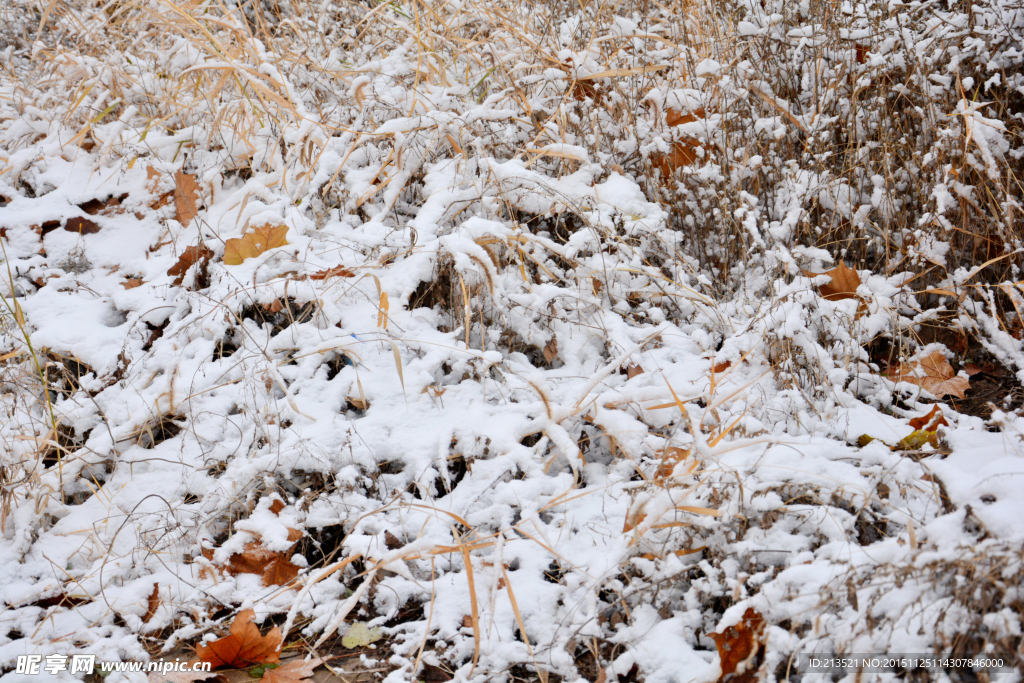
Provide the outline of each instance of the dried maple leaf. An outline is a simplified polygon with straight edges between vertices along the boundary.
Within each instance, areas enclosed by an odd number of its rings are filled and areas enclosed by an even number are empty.
[[[763,617],[752,608],[748,608],[738,624],[726,628],[723,633],[711,633],[710,637],[715,641],[720,659],[721,670],[720,683],[727,680],[731,683],[752,683],[757,680],[757,668],[755,660],[763,647],[761,640],[766,626]]]
[[[897,381],[902,381],[917,385],[939,398],[949,395],[964,399],[966,390],[970,388],[969,379],[956,376],[941,350],[937,350],[926,356],[912,363],[900,364],[890,376]]]
[[[286,237],[288,230],[287,225],[273,226],[268,224],[257,228],[239,238],[228,239],[225,244],[224,264],[229,265],[239,265],[246,259],[258,256],[271,249],[288,244]]]
[[[272,669],[267,668],[260,680],[264,683],[297,683],[313,676],[313,671],[325,661],[319,657],[308,661],[294,660]]]
[[[187,227],[198,214],[198,202],[201,197],[201,192],[194,175],[186,174],[179,170],[174,175],[175,182],[174,199],[177,220],[183,226]]]
[[[197,653],[201,661],[210,663],[213,668],[227,667],[246,668],[257,664],[270,662],[275,663],[280,661],[279,657],[283,638],[282,634],[276,626],[265,636],[261,635],[258,627],[253,623],[254,611],[249,609],[239,613],[232,624],[229,635],[206,644],[200,644],[197,648]]]
[[[928,432],[935,432],[939,426],[949,426],[941,410],[939,405],[936,404],[926,415],[911,419],[908,424],[915,429]]]
[[[842,260],[835,268],[824,273],[813,273],[805,270],[803,275],[813,278],[824,274],[831,278],[831,282],[820,286],[820,291],[825,300],[834,301],[855,298],[859,298],[856,292],[861,283],[860,276],[856,270],[848,268]]]
[[[241,553],[233,553],[223,568],[230,576],[244,573],[261,575],[263,586],[287,584],[296,578],[301,568],[289,561],[295,545],[303,536],[301,531],[290,528],[288,539],[294,544],[285,552],[269,550],[258,538],[245,544]],[[210,561],[213,557],[213,549],[204,549],[203,554]]]
[[[198,263],[204,266],[214,256],[213,251],[203,245],[187,247],[177,261],[166,273],[177,277],[173,282],[174,285],[180,285],[190,267]]]
[[[159,583],[155,583],[153,590],[148,599],[147,612],[143,618],[143,622],[146,623],[150,621],[155,615],[161,603],[159,592]]]

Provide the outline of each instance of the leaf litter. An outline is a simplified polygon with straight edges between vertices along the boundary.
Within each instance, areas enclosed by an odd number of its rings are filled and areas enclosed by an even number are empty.
[[[4,283],[0,667],[26,653],[98,654],[103,659],[146,660],[149,647],[191,643],[203,659],[275,680],[304,680],[317,662],[279,662],[284,643],[333,644],[337,632],[394,683],[449,673],[460,680],[769,679],[798,652],[927,652],[963,642],[1020,652],[1021,419],[1003,400],[982,418],[921,400],[960,399],[974,390],[953,365],[967,359],[915,336],[935,318],[970,331],[989,356],[962,366],[968,375],[991,362],[1024,374],[1020,287],[987,285],[999,264],[1017,266],[1008,226],[959,242],[960,227],[1019,210],[1006,189],[1021,155],[1013,116],[957,89],[991,97],[1023,86],[1012,45],[1020,44],[1010,3],[981,0],[969,14],[955,8],[855,5],[838,33],[816,6],[729,4],[720,16],[684,2],[647,11],[565,3],[383,5],[56,4],[41,21],[30,4],[16,2],[0,30],[0,196]],[[920,126],[921,155],[887,157],[906,124]],[[873,350],[882,339],[911,361],[888,365]],[[918,103],[901,114],[870,108],[894,100]]]

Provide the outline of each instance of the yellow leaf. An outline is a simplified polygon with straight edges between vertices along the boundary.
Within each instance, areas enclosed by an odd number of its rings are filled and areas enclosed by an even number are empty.
[[[224,264],[229,265],[239,265],[246,259],[258,256],[271,249],[288,244],[286,237],[288,229],[285,225],[273,226],[268,224],[257,228],[240,238],[233,238],[226,241],[225,245]]]

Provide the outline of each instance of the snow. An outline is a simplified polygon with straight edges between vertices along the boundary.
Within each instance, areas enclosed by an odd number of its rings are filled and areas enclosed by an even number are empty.
[[[0,317],[3,495],[0,518],[0,679],[29,680],[13,671],[18,654],[87,653],[109,660],[141,660],[208,637],[242,608],[325,650],[356,618],[384,628],[380,665],[391,683],[417,680],[416,662],[449,666],[462,681],[508,680],[514,666],[582,681],[580,657],[595,642],[609,681],[636,669],[646,683],[713,682],[723,674],[711,633],[722,633],[752,607],[768,622],[765,676],[799,652],[926,652],[982,627],[989,643],[1020,643],[1019,581],[1024,540],[1024,419],[1004,405],[986,420],[944,406],[940,447],[894,450],[933,405],[913,384],[893,384],[866,349],[876,339],[907,341],[907,360],[947,347],[908,341],[931,314],[909,268],[950,268],[936,287],[962,295],[957,315],[991,356],[1024,377],[1024,343],[1004,324],[991,293],[972,293],[983,267],[963,268],[945,232],[962,204],[988,195],[966,182],[1002,182],[1020,137],[989,104],[959,95],[934,117],[933,141],[914,162],[939,174],[922,193],[932,217],[898,236],[908,262],[890,269],[858,267],[856,298],[825,300],[813,274],[845,258],[834,246],[801,242],[828,215],[867,241],[906,211],[905,186],[878,172],[857,178],[828,171],[812,137],[846,125],[870,153],[875,122],[839,119],[853,86],[897,59],[934,59],[917,39],[949,40],[964,18],[946,10],[904,33],[896,3],[874,34],[860,4],[828,58],[810,52],[836,30],[802,18],[799,3],[745,3],[736,28],[740,54],[678,46],[674,31],[712,42],[689,17],[664,16],[664,26],[620,6],[606,16],[521,6],[500,21],[473,3],[440,3],[294,11],[280,30],[330,32],[289,55],[250,35],[244,8],[146,3],[138,45],[89,53],[85,35],[111,40],[108,20],[83,3],[81,28],[64,13],[49,20],[68,32],[59,51],[26,2],[14,14],[42,41],[0,52],[0,179],[4,312]],[[295,585],[264,587],[260,575],[221,571],[255,540],[301,567]],[[649,169],[677,140],[698,138],[707,152],[676,180],[696,190],[665,201]],[[223,262],[225,242],[261,225],[287,226],[287,244],[231,266]],[[1019,57],[983,45],[986,93],[1018,83]],[[202,194],[197,218],[182,222],[174,202],[161,202],[179,171],[195,176]],[[800,93],[760,72],[759,40],[785,46]],[[427,5],[448,36],[428,51],[415,23]],[[980,26],[1011,24],[1016,11],[993,0],[975,13]],[[214,254],[177,282],[168,270],[197,245]],[[706,113],[666,135],[666,110]],[[851,81],[817,82],[848,52]],[[959,590],[983,574],[995,598]],[[120,206],[91,216],[83,204],[120,197]],[[481,25],[501,38],[462,50]],[[100,226],[89,235],[63,229],[76,216]],[[867,60],[856,60],[850,39],[870,43]],[[752,152],[735,148],[739,115]],[[951,69],[927,87],[955,88]],[[961,151],[956,174],[942,138]],[[512,25],[544,44],[512,40]],[[614,71],[627,75],[577,81],[579,75]],[[782,161],[773,144],[804,150]],[[1013,305],[1024,302],[1009,282],[1003,292]],[[773,194],[754,188],[773,173]],[[110,683],[142,678],[112,673]]]

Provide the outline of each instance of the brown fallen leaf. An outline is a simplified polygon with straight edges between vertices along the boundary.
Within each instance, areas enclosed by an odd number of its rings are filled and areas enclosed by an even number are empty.
[[[678,463],[686,460],[690,454],[690,450],[677,447],[669,447],[656,454],[660,457],[660,463],[656,474],[656,478],[663,478],[671,476],[675,468]]]
[[[120,197],[111,196],[104,200],[98,199],[93,199],[79,205],[79,208],[89,215],[121,213],[121,201],[128,196],[124,195]]]
[[[194,175],[186,174],[179,170],[174,174],[175,188],[173,196],[176,210],[176,218],[182,226],[187,227],[198,214],[198,203],[201,198],[201,192]]]
[[[130,278],[120,283],[127,290],[133,289],[138,287],[143,284],[143,280],[140,278]]]
[[[758,678],[756,660],[763,647],[762,636],[766,627],[763,617],[751,608],[747,608],[740,623],[725,629],[723,633],[711,633],[710,637],[715,641],[719,656],[722,674],[718,680],[721,683],[754,683]]]
[[[558,356],[558,344],[557,337],[553,335],[550,341],[543,347],[543,354],[546,362],[550,364]]]
[[[314,280],[323,280],[329,277],[354,277],[356,273],[341,265],[332,268],[320,271],[309,276],[309,279]]]
[[[187,247],[177,261],[166,273],[175,276],[173,283],[176,286],[181,284],[187,271],[194,265],[198,263],[204,267],[214,255],[213,251],[204,245]]]
[[[930,432],[934,432],[939,426],[949,426],[938,404],[936,404],[926,415],[911,419],[908,424],[916,430]]]
[[[284,306],[279,298],[271,303],[269,308],[270,312],[275,314],[283,310]]]
[[[644,373],[643,368],[639,365],[631,363],[626,367],[627,378],[631,379],[639,375]]]
[[[696,139],[687,138],[682,140],[671,142],[669,154],[651,154],[651,161],[655,168],[660,169],[663,183],[668,180],[676,169],[694,164],[701,156],[697,150],[702,147]],[[706,117],[706,111],[702,108],[692,112],[683,112],[670,107],[666,112],[666,122],[668,126],[673,127],[696,121]]]
[[[272,500],[269,510],[275,515],[279,515],[282,510],[286,507],[284,503],[279,499]]]
[[[247,668],[257,664],[279,662],[283,636],[276,626],[269,631],[266,636],[261,635],[259,629],[253,622],[255,615],[253,609],[246,609],[237,615],[231,627],[229,635],[211,642],[198,644],[197,653],[201,661],[210,663],[214,669],[224,667]]]
[[[258,256],[271,249],[288,244],[286,237],[288,229],[285,225],[273,226],[268,224],[256,228],[251,232],[247,233],[240,238],[228,239],[225,244],[224,264],[229,265],[239,265],[246,259]]]
[[[80,217],[73,217],[68,219],[65,225],[64,230],[69,232],[81,234],[94,234],[100,232],[100,226],[96,223],[88,219]]]
[[[912,363],[902,363],[890,373],[890,377],[896,381],[902,381],[917,385],[928,391],[940,399],[948,395],[954,396],[961,399],[965,398],[965,391],[970,388],[969,379],[957,376],[941,350],[936,350],[927,356]]]
[[[186,670],[180,671],[168,671],[167,673],[149,672],[148,675],[147,683],[192,683],[195,681],[201,681],[221,676],[218,672],[190,671],[192,662],[190,662],[185,665]],[[199,659],[194,661],[198,663]]]
[[[971,377],[975,376],[974,375],[986,372],[986,369],[979,366],[973,363],[968,363],[963,366],[963,370]]]
[[[803,275],[813,278],[823,274],[829,276],[832,280],[827,284],[821,285],[819,289],[822,295],[826,300],[833,301],[855,298],[859,298],[856,292],[861,283],[860,276],[856,270],[848,268],[841,260],[836,268],[822,273],[813,273],[805,270]]]
[[[150,165],[146,168],[147,174],[147,179],[146,186],[150,193],[158,198],[149,206],[154,209],[158,209],[169,204],[174,201],[174,191],[160,193],[162,174]]]
[[[713,374],[719,374],[724,372],[732,366],[731,361],[723,361],[713,366],[712,370]]]
[[[296,578],[301,568],[290,561],[296,543],[303,537],[303,533],[296,529],[289,529],[288,539],[294,544],[286,551],[273,551],[266,547],[259,538],[245,544],[241,553],[233,553],[227,563],[220,568],[231,575],[244,574],[261,574],[263,586],[287,584]],[[205,547],[202,552],[205,558],[212,561],[214,551]]]
[[[148,623],[156,613],[161,603],[159,592],[159,583],[155,583],[152,592],[148,598],[148,602],[147,611],[143,619],[143,623]]]
[[[313,676],[313,671],[325,661],[319,657],[308,661],[294,660],[281,665],[279,667],[266,669],[260,680],[264,683],[297,683]]]

